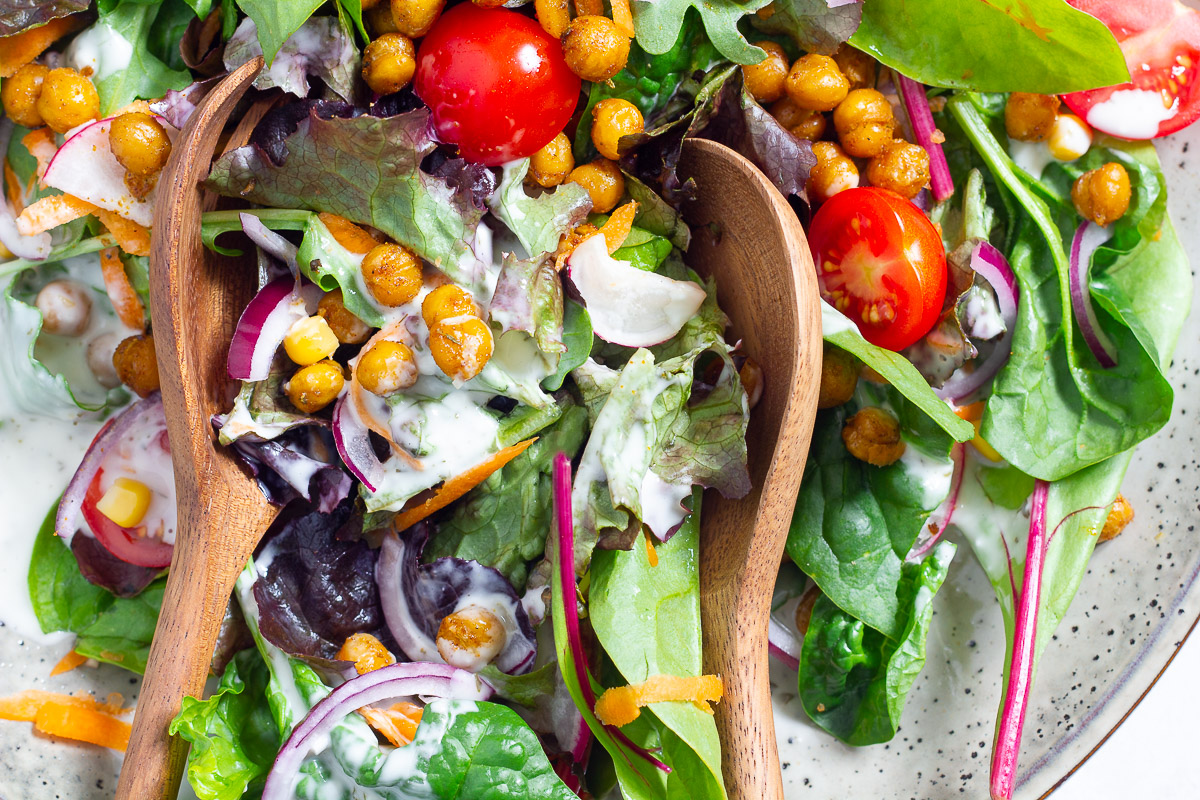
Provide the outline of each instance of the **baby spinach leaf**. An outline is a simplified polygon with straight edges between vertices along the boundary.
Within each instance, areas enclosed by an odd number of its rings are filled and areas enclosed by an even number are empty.
[[[300,28],[307,19],[323,4],[325,0],[236,0],[238,6],[257,25],[258,37],[267,67],[270,67],[277,53],[287,39]]]
[[[863,12],[863,2],[855,1],[833,5],[827,0],[776,0],[773,4],[774,13],[764,18],[755,15],[751,20],[754,27],[768,33],[785,34],[794,39],[798,47],[804,51],[830,55],[858,29]]]
[[[862,4],[862,21],[850,43],[914,80],[935,86],[993,91],[1019,91],[1055,94],[1123,83],[1129,80],[1125,60],[1114,37],[1098,19],[1075,9],[1061,0],[948,0],[916,2],[905,0],[871,0]]]
[[[926,639],[933,612],[933,599],[943,582],[956,549],[954,544],[943,541],[920,563],[904,563],[898,588],[900,636],[890,639],[842,610],[822,594],[812,608],[808,630],[803,639],[798,678],[799,695],[807,714],[818,726],[850,745],[861,746],[889,741],[895,735],[908,693],[924,665]]]
[[[710,41],[724,57],[738,64],[757,64],[765,55],[761,49],[750,44],[738,29],[738,24],[743,17],[767,5],[768,0],[648,0],[633,0],[631,5],[637,42],[648,53],[657,55],[669,52],[679,39],[686,14],[694,7],[699,13]]]

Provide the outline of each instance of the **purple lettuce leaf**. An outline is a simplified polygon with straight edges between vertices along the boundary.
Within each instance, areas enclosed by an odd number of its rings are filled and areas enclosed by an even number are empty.
[[[90,4],[89,0],[0,0],[0,37],[10,36],[44,24],[53,19],[86,10]]]
[[[330,430],[322,420],[314,420],[309,424],[293,427],[269,441],[250,433],[229,444],[256,481],[271,504],[283,506],[298,498],[314,503],[319,511],[329,514],[340,503],[348,497],[354,481],[341,465]]]
[[[97,539],[83,531],[79,531],[72,537],[70,546],[82,574],[90,583],[108,590],[118,597],[129,598],[138,594],[163,573],[162,569],[144,567],[133,565],[119,559],[104,548]]]
[[[749,18],[754,27],[764,32],[789,35],[801,49],[807,52],[831,55],[856,32],[862,19],[862,6],[860,0],[851,0],[835,4],[827,0],[775,0],[773,7],[774,13],[766,17],[755,15]]]

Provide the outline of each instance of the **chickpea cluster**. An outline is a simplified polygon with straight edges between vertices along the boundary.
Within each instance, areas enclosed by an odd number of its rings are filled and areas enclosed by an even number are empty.
[[[870,56],[846,46],[832,56],[805,54],[789,65],[785,50],[775,42],[765,41],[755,43],[766,52],[766,58],[758,64],[743,67],[745,86],[753,98],[765,105],[778,122],[799,138],[812,141],[817,162],[810,174],[806,188],[811,202],[820,203],[865,181],[912,199],[930,182],[929,156],[921,146],[900,139],[891,101],[876,88],[876,63]]]

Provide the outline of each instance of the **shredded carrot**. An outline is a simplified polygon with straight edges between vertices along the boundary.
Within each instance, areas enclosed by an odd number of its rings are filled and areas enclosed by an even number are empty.
[[[106,291],[120,320],[126,327],[136,330],[142,330],[145,325],[145,310],[140,298],[128,279],[124,265],[119,256],[117,247],[110,247],[101,251],[100,255],[103,279]]]
[[[603,16],[603,0],[575,0],[576,16]]]
[[[977,401],[977,402],[955,409],[956,415],[972,424],[976,434],[970,443],[982,457],[992,462],[1001,462],[1004,458],[981,436],[982,417],[986,405],[985,401]]]
[[[95,744],[122,751],[126,750],[131,730],[130,724],[117,718],[133,710],[120,708],[121,699],[119,695],[111,695],[106,703],[87,696],[66,695],[37,690],[28,690],[0,700],[0,719],[33,722],[36,731],[52,736]]]
[[[461,497],[510,461],[536,441],[538,437],[534,437],[503,449],[483,462],[448,480],[429,498],[414,507],[403,510],[394,518],[393,526],[396,531],[403,531]]]
[[[120,248],[131,255],[149,256],[151,240],[149,230],[137,223],[127,219],[112,211],[97,208],[94,212],[103,225],[107,228],[117,242]]]
[[[22,188],[12,167],[9,161],[5,159],[3,165],[3,172],[6,195],[7,199],[15,214],[20,214],[24,207],[22,192]]]
[[[66,194],[43,197],[27,206],[16,219],[17,230],[23,235],[30,236],[42,233],[97,211],[95,206],[77,197]]]
[[[357,673],[361,675],[392,664],[396,662],[395,656],[373,635],[366,633],[354,633],[345,640],[335,657],[337,660],[353,662]]]
[[[50,675],[52,677],[71,671],[82,665],[87,661],[87,657],[80,654],[73,649],[66,653],[63,657],[51,670]]]
[[[330,232],[336,241],[352,253],[361,254],[367,253],[381,242],[362,227],[341,216],[321,211],[317,216]]]
[[[570,14],[568,6],[568,0],[534,0],[535,12],[538,21],[544,30],[556,39],[561,38],[570,21]]]
[[[369,725],[384,736],[396,747],[402,747],[412,742],[423,715],[423,707],[410,702],[400,701],[386,709],[368,706],[359,709],[358,713],[365,718]]]
[[[665,702],[689,702],[711,714],[710,703],[717,702],[723,697],[723,682],[719,676],[707,675],[692,677],[684,677],[669,675],[656,675],[639,684],[608,689],[596,702],[595,713],[599,721],[607,725],[623,726],[637,719],[641,708],[654,703]]]
[[[652,533],[647,529],[644,536],[648,562],[651,567],[658,567],[659,560],[656,549],[651,539]]]
[[[598,229],[604,236],[607,249],[610,255],[620,248],[630,233],[638,207],[637,201],[630,201],[613,211],[608,220]]]
[[[72,15],[53,19],[42,25],[5,37],[0,37],[0,78],[7,79],[11,77],[23,66],[34,60],[54,42],[67,33],[83,25],[83,15]]]
[[[611,0],[610,4],[611,6],[612,18],[617,27],[627,36],[632,39],[635,35],[635,31],[633,21],[629,0]]]
[[[22,143],[37,162],[36,173],[39,179],[43,177],[58,148],[53,131],[46,126],[29,131],[22,139]]]

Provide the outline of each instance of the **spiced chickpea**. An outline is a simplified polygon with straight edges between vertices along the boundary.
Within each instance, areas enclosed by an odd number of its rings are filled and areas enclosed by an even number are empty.
[[[360,675],[396,663],[395,656],[373,635],[366,633],[354,633],[346,639],[335,656],[337,660],[353,662],[356,672]]]
[[[865,88],[851,91],[833,112],[833,122],[843,149],[848,155],[861,158],[869,158],[877,155],[892,142],[895,121],[891,105],[883,94],[874,89]]]
[[[641,111],[627,100],[616,98],[608,98],[597,103],[592,110],[593,122],[591,130],[591,138],[598,152],[606,158],[616,160],[619,156],[618,145],[621,137],[641,133],[644,129],[644,121]]]
[[[393,23],[397,32],[411,39],[423,36],[428,32],[441,14],[445,4],[445,0],[390,0],[390,6]]]
[[[372,35],[377,37],[387,33],[394,33],[398,32],[389,2],[380,2],[368,9],[364,6],[363,15],[364,21],[368,30]]]
[[[746,90],[759,102],[764,104],[775,102],[784,95],[786,80],[789,70],[786,54],[779,44],[770,40],[753,43],[765,51],[766,56],[759,64],[741,66]]]
[[[375,246],[365,257],[361,266],[364,282],[377,302],[390,307],[400,306],[413,300],[420,291],[423,281],[420,261],[412,251],[398,244],[387,243]]]
[[[1108,541],[1118,536],[1134,518],[1134,508],[1122,494],[1118,494],[1112,505],[1099,536],[1099,541]]]
[[[329,405],[336,399],[344,387],[345,377],[341,366],[334,361],[324,360],[298,370],[285,384],[284,390],[292,404],[299,410],[305,413],[314,413]]]
[[[0,83],[0,99],[6,116],[19,125],[29,128],[41,127],[43,120],[37,109],[37,101],[41,93],[44,80],[50,71],[48,67],[40,64],[30,63],[22,66],[9,78]]]
[[[428,327],[432,328],[442,321],[458,317],[479,315],[479,311],[470,294],[456,284],[448,283],[437,287],[425,296],[421,309],[422,317]]]
[[[1049,136],[1053,127],[1061,102],[1058,96],[1019,92],[1013,92],[1008,98],[1005,108],[1005,126],[1007,134],[1014,139],[1022,141],[1043,141]]]
[[[782,126],[789,129],[803,120],[809,115],[814,113],[795,104],[791,99],[786,95],[769,106],[768,111]]]
[[[449,377],[456,381],[465,381],[477,376],[491,357],[493,350],[493,339],[490,327],[477,317],[456,317],[440,322],[431,328],[429,338],[430,351],[438,367]]]
[[[165,164],[171,152],[171,143],[164,127],[153,115],[143,112],[129,112],[116,117],[111,122],[108,135],[110,148],[117,161],[133,176],[146,177],[158,172]]]
[[[785,88],[788,96],[801,108],[816,111],[828,111],[834,109],[847,95],[850,89],[850,84],[831,57],[814,54],[808,54],[798,59],[792,66],[787,76]]]
[[[142,398],[146,397],[160,388],[160,384],[153,339],[152,335],[135,335],[122,340],[113,353],[113,365],[121,381]]]
[[[115,332],[110,331],[99,334],[90,340],[87,345],[85,355],[87,365],[99,384],[107,389],[113,389],[121,385],[121,380],[113,363],[113,355],[122,338]]]
[[[36,103],[36,108],[44,123],[57,133],[63,133],[84,123],[96,119],[99,115],[99,97],[91,81],[74,69],[60,68],[51,70],[45,76]]]
[[[607,213],[613,210],[623,197],[625,190],[624,177],[616,163],[608,159],[601,158],[575,168],[570,174],[568,180],[582,186],[588,193],[592,202],[592,211],[598,213]]]
[[[858,186],[860,176],[856,165],[836,143],[822,141],[813,143],[812,149],[818,163],[811,170],[806,186],[806,191],[811,202],[819,203],[829,199],[838,193]]]
[[[846,421],[842,433],[843,442],[850,454],[859,460],[877,466],[887,466],[898,460],[904,453],[906,446],[901,437],[899,422],[892,414],[883,409],[875,407],[867,407],[860,410]]]
[[[901,140],[895,140],[869,162],[867,170],[867,177],[870,185],[891,190],[910,200],[915,197],[930,181],[930,163],[928,153],[921,146]]]
[[[574,168],[574,160],[570,139],[563,133],[559,133],[556,137],[530,157],[530,165],[526,180],[546,188],[555,187],[566,181],[570,173]]]
[[[416,71],[416,53],[412,40],[400,33],[385,33],[372,41],[364,50],[362,64],[362,77],[372,91],[382,95],[390,94],[398,91],[410,83]]]
[[[1079,214],[1101,226],[1106,226],[1122,217],[1128,210],[1132,194],[1132,190],[1129,175],[1121,163],[1109,162],[1098,168],[1085,173],[1074,182],[1071,192],[1072,201]]]
[[[563,53],[569,68],[584,81],[601,82],[609,80],[624,68],[629,56],[630,40],[611,19],[601,16],[585,15],[577,17],[570,22],[562,36]]]
[[[69,337],[80,336],[89,326],[91,317],[92,303],[89,291],[84,285],[69,279],[59,279],[47,283],[38,293],[35,300],[36,307],[42,316],[42,329],[47,333]]]
[[[834,61],[850,83],[852,89],[870,88],[874,86],[876,75],[876,62],[872,57],[848,45],[843,45],[833,56]]]
[[[818,408],[827,409],[842,405],[852,398],[857,387],[858,373],[856,361],[851,354],[839,347],[825,343],[823,351],[823,359],[818,404]]]
[[[388,341],[379,341],[360,357],[355,367],[355,373],[361,385],[368,391],[380,396],[386,396],[411,387],[416,381],[419,375],[414,355],[410,347],[402,342]]]
[[[370,336],[371,328],[357,316],[347,309],[344,303],[344,297],[341,289],[336,289],[323,295],[318,304],[317,314],[325,319],[338,341],[343,344],[357,344],[365,342]]]
[[[815,142],[825,135],[827,127],[827,117],[820,112],[808,111],[798,118],[793,125],[788,126],[788,130],[797,138]]]

